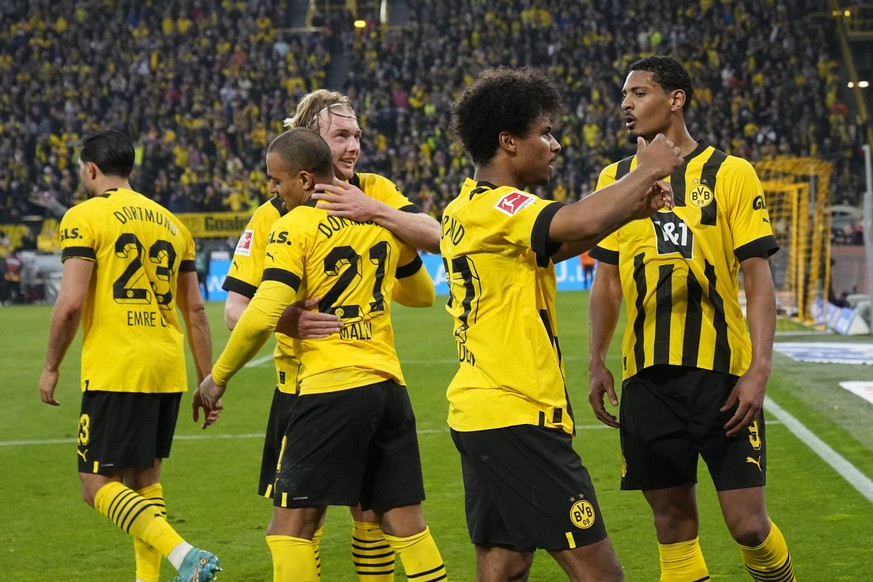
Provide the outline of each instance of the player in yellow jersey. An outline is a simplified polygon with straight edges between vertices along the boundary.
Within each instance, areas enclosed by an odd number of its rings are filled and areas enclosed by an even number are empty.
[[[339,198],[335,192],[323,195],[332,200],[333,215],[365,221],[370,219],[390,230],[414,247],[438,252],[439,224],[401,194],[391,181],[379,175],[354,172],[360,153],[360,131],[350,98],[337,92],[318,90],[304,96],[297,104],[295,115],[284,122],[287,127],[306,127],[318,131],[331,148],[335,175],[348,182]],[[274,352],[277,380],[269,417],[262,458],[259,494],[271,497],[281,443],[296,391],[293,379],[296,375],[297,360],[294,355],[291,337],[314,340],[339,331],[342,321],[333,315],[308,310],[317,303],[317,297],[307,302],[295,302],[282,319]],[[279,197],[273,197],[256,210],[240,239],[234,254],[230,271],[222,286],[228,293],[225,308],[225,324],[232,330],[262,280],[266,242],[272,224],[286,212]],[[356,506],[353,510],[352,554],[359,580],[363,582],[391,582],[394,574],[394,560],[372,512],[363,512]],[[314,538],[317,556],[322,531],[320,527]]]
[[[768,257],[778,250],[759,181],[750,163],[692,139],[684,119],[694,94],[691,78],[684,66],[673,57],[653,56],[633,63],[623,88],[621,107],[631,140],[650,139],[661,132],[679,146],[686,161],[670,177],[676,207],[653,214],[650,220],[630,223],[603,240],[591,253],[599,262],[590,299],[590,402],[599,420],[620,430],[623,456],[622,489],[641,489],[653,512],[661,559],[662,582],[710,580],[698,539],[699,521],[695,490],[698,456],[705,460],[717,491],[724,518],[753,579],[786,582],[794,580],[793,567],[784,538],[767,513],[764,495],[766,460],[763,407],[775,331],[775,297]],[[604,395],[617,406],[614,379],[604,363],[624,297],[629,315],[622,343],[622,382],[620,421],[605,408]],[[609,165],[601,174],[598,187],[614,183],[639,163],[637,156]],[[738,277],[742,271],[749,328],[748,332],[739,300]]]
[[[622,581],[622,570],[610,543],[588,472],[573,448],[574,422],[566,387],[555,317],[556,274],[553,263],[578,255],[611,230],[635,218],[646,217],[671,202],[669,190],[660,180],[681,163],[677,148],[661,136],[648,145],[639,144],[640,166],[616,184],[571,205],[545,200],[525,191],[527,187],[548,184],[560,146],[552,134],[552,124],[561,110],[562,98],[551,79],[532,69],[498,68],[483,72],[452,106],[452,128],[477,166],[475,173],[443,213],[441,246],[450,294],[447,309],[453,318],[459,368],[447,390],[451,434],[461,457],[469,534],[476,548],[478,581],[526,580],[536,548],[546,549],[573,580]]]
[[[317,183],[329,183],[334,175],[330,148],[315,131],[297,127],[278,136],[268,148],[266,163],[272,191],[289,211],[273,225],[267,243],[262,283],[238,321],[221,356],[199,391],[209,408],[224,391],[228,381],[265,343],[287,306],[301,297],[318,297],[318,311],[342,318],[342,330],[323,339],[293,340],[292,353],[300,360],[297,375],[298,396],[291,409],[273,494],[274,514],[266,536],[273,558],[275,581],[313,580],[319,577],[312,540],[327,505],[357,505],[374,510],[388,542],[401,561],[408,577],[428,581],[445,579],[445,567],[423,518],[420,504],[424,497],[414,418],[394,346],[390,315],[391,297],[407,306],[430,306],[434,298],[433,284],[415,249],[376,223],[332,216],[311,198]]]
[[[133,190],[128,179],[134,164],[134,146],[126,135],[109,130],[84,138],[80,154],[78,175],[90,199],[68,210],[59,225],[64,269],[61,287],[52,315],[45,364],[39,386],[41,401],[59,406],[54,396],[60,364],[82,321],[83,335],[81,370],[82,401],[78,435],[78,466],[84,500],[134,538],[138,582],[158,582],[162,555],[180,572],[174,582],[204,582],[220,569],[217,556],[187,544],[167,522],[160,477],[161,461],[169,455],[182,394],[187,388],[183,330],[176,311],[181,311],[200,380],[209,373],[212,361],[210,333],[194,266],[195,244],[187,228],[166,209]],[[205,417],[204,428],[216,421],[221,405],[212,404]],[[196,421],[200,399],[195,394],[194,411]]]

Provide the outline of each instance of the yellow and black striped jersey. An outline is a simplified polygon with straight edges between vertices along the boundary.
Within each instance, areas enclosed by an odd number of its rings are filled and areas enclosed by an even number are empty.
[[[293,340],[293,352],[300,362],[297,383],[300,394],[330,392],[354,388],[390,379],[405,385],[396,351],[390,317],[391,293],[397,279],[417,273],[424,266],[415,249],[402,241],[386,229],[372,222],[361,222],[330,216],[312,201],[289,212],[275,222],[268,238],[262,282],[213,369],[213,376],[220,385],[238,370],[254,346],[252,338],[260,340],[261,330],[273,329],[285,306],[300,298],[320,296],[319,311],[336,314],[344,320],[344,328],[340,333],[321,340]]]
[[[250,299],[254,296],[262,278],[268,236],[273,224],[287,212],[279,198],[274,196],[256,210],[238,241],[229,271],[222,285],[223,290],[236,292]],[[353,175],[350,183],[358,187],[370,197],[385,203],[393,208],[414,213],[422,211],[404,196],[391,181],[377,174],[362,173]],[[280,391],[291,393],[297,392],[293,379],[297,376],[298,363],[293,353],[293,339],[278,332],[276,336],[277,343],[274,352],[274,362],[277,374],[277,385]]]
[[[551,257],[561,246],[547,241],[548,225],[563,203],[543,200],[532,194],[467,179],[457,198],[448,204],[443,214],[440,248],[445,266],[449,297],[446,309],[453,318],[459,368],[446,392],[450,403],[448,423],[456,431],[473,431],[528,424],[559,428],[573,435],[574,423],[565,385],[562,356],[557,336],[555,312],[556,276]]]
[[[125,189],[113,189],[69,209],[61,221],[60,234],[63,260],[74,258],[95,262],[91,286],[83,307],[82,390],[153,393],[183,392],[187,390],[184,335],[176,309],[177,280],[180,272],[194,270],[195,248],[193,238],[185,226],[164,207],[136,192]]]
[[[590,254],[599,260],[618,265],[628,316],[622,343],[623,378],[629,378],[646,367],[665,364],[692,367],[739,375],[747,370],[751,357],[751,344],[738,298],[740,262],[749,257],[774,254],[778,249],[760,183],[751,164],[744,159],[729,155],[701,142],[669,179],[674,195],[675,207],[671,210],[662,210],[646,220],[633,221],[605,238]],[[617,181],[636,166],[635,156],[608,166],[601,172],[598,189]]]

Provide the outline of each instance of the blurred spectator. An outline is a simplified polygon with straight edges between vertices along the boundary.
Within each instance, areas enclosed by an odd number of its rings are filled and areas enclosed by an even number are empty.
[[[705,2],[677,0],[666,13],[660,3],[637,0],[555,0],[545,3],[528,0],[435,0],[409,3],[413,20],[400,27],[369,26],[355,31],[345,10],[315,15],[310,30],[291,29],[290,3],[282,0],[231,2],[224,0],[118,0],[109,11],[101,0],[33,0],[0,3],[0,158],[0,224],[17,222],[29,215],[56,217],[59,210],[80,201],[73,153],[78,141],[98,117],[130,133],[139,145],[134,183],[174,211],[246,211],[264,200],[263,151],[302,94],[325,85],[329,72],[349,71],[336,88],[352,96],[364,133],[362,169],[382,173],[404,186],[404,193],[436,217],[471,169],[469,160],[447,133],[449,104],[479,69],[500,65],[530,65],[546,69],[559,83],[568,105],[556,132],[563,148],[558,175],[547,194],[573,201],[592,189],[599,167],[630,153],[618,114],[622,73],[630,61],[655,51],[674,55],[687,63],[699,85],[688,128],[711,144],[754,161],[774,155],[814,156],[834,162],[833,191],[851,193],[846,202],[858,205],[862,188],[861,132],[843,98],[833,24],[819,17],[819,0]]]

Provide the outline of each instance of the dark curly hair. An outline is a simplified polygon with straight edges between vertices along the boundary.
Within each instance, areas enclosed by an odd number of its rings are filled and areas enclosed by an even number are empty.
[[[635,71],[639,70],[653,73],[653,81],[657,83],[667,92],[679,89],[685,93],[686,99],[682,111],[687,111],[690,107],[694,92],[692,80],[688,71],[682,63],[673,57],[664,55],[655,55],[634,61],[628,70]]]
[[[451,130],[460,141],[476,165],[486,165],[492,161],[497,151],[499,134],[504,131],[521,138],[527,137],[535,120],[543,114],[555,119],[563,110],[563,100],[554,82],[542,72],[529,67],[519,68],[499,67],[481,72],[473,83],[453,103],[451,113]]]

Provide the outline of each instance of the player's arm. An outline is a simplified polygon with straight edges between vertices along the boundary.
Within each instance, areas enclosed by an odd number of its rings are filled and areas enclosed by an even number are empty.
[[[617,418],[605,409],[604,395],[608,396],[610,403],[614,406],[618,405],[614,384],[614,379],[606,364],[607,353],[615,331],[619,316],[622,302],[622,292],[618,265],[601,261],[595,274],[589,298],[589,402],[597,418],[606,425],[617,428],[619,424]]]
[[[338,332],[342,329],[342,319],[333,314],[323,313],[311,310],[319,303],[320,298],[316,297],[303,301],[295,301],[286,308],[276,325],[275,331],[298,339],[321,339]],[[228,290],[224,308],[224,318],[225,324],[229,330],[233,330],[251,300],[249,296],[233,290]]]
[[[617,229],[612,229],[601,236],[576,242],[564,242],[556,253],[551,256],[552,262],[556,264],[560,262],[577,256],[589,250],[599,242],[604,237]]]
[[[736,405],[736,410],[725,426],[727,436],[733,436],[738,434],[752,423],[763,407],[768,379],[771,371],[773,345],[775,337],[776,315],[775,290],[769,263],[766,254],[747,258],[740,263],[746,298],[747,317],[752,346],[752,358],[749,368],[738,381],[721,411],[726,412]]]
[[[198,386],[209,373],[212,366],[212,351],[211,334],[203,300],[200,291],[196,271],[183,271],[179,274],[177,286],[177,303],[186,326],[186,337],[194,359],[198,382]],[[195,391],[192,400],[192,418],[196,423],[199,419],[199,410],[204,409],[203,430],[217,421],[220,415],[221,405],[219,401],[213,409],[207,411],[198,391]]]
[[[333,314],[312,311],[318,304],[321,298],[315,297],[302,301],[296,301],[290,304],[284,311],[276,324],[275,331],[297,339],[322,339],[334,333],[338,333],[343,327],[342,319]],[[228,291],[224,312],[224,321],[229,330],[233,330],[251,300],[244,295],[232,291]]]
[[[82,310],[87,296],[94,265],[92,261],[76,258],[69,258],[64,261],[60,290],[53,309],[43,371],[39,383],[40,400],[55,407],[61,404],[53,396],[59,377],[59,368],[63,359],[77,332],[81,319]]]
[[[212,373],[206,376],[197,391],[208,413],[220,407],[220,400],[230,379],[250,360],[258,353],[273,332],[285,308],[295,301],[299,279],[292,287],[285,283],[272,280],[265,280],[261,284],[256,295],[249,304],[236,324],[224,349],[212,368]]]
[[[182,271],[178,276],[177,302],[186,326],[188,341],[194,360],[199,384],[212,369],[212,347],[209,323],[205,310],[205,306],[201,295],[197,279],[196,271]]]
[[[435,299],[435,290],[432,278],[425,268],[420,258],[416,254],[415,261],[403,267],[398,267],[397,274],[397,282],[392,291],[392,299],[402,305],[409,307],[428,307],[432,305]]]
[[[438,255],[440,251],[439,245],[440,226],[437,220],[423,212],[412,213],[392,208],[386,204],[376,201],[379,206],[373,220],[378,224],[389,230],[405,242],[416,248]]]
[[[251,299],[247,296],[232,290],[228,290],[224,308],[224,321],[226,326],[229,330],[233,330],[249,303]]]
[[[643,138],[638,138],[637,147],[638,164],[635,169],[616,182],[599,190],[579,201],[562,207],[555,214],[549,226],[548,237],[552,241],[565,243],[570,242],[591,246],[617,228],[635,219],[644,218],[665,207],[672,207],[672,193],[663,179],[684,162],[677,148],[660,133],[648,146]]]
[[[413,213],[402,211],[369,196],[356,186],[335,178],[333,184],[318,184],[312,198],[323,202],[319,206],[328,211],[330,215],[344,217],[360,221],[372,221],[389,230],[409,245],[433,253],[439,253],[440,225],[435,219],[424,213]]]

